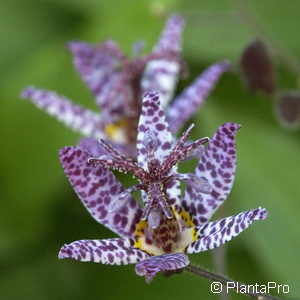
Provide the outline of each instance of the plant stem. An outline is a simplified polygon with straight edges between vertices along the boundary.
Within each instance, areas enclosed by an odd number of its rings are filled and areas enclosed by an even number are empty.
[[[211,272],[194,265],[189,264],[186,268],[185,266],[185,271],[186,271],[192,274],[206,278],[214,282],[218,282],[225,286],[229,283],[234,283],[233,289],[234,288],[238,293],[239,291],[239,286],[245,285],[245,284],[232,280],[217,274]],[[265,294],[256,293],[251,291],[246,291],[248,292],[243,293],[243,294],[258,300],[279,300],[279,298]]]

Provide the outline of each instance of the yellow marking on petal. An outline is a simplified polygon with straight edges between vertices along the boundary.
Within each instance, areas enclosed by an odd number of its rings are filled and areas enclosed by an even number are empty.
[[[185,226],[190,227],[194,227],[196,226],[191,216],[187,211],[183,210],[183,209],[179,212],[174,209],[173,209],[175,213],[175,217],[176,216],[178,220],[179,218],[184,222]]]
[[[135,233],[135,234],[137,237],[141,237],[144,236],[144,233],[148,225],[147,221],[143,220],[140,221],[140,222],[136,224]]]
[[[164,220],[157,229],[152,230],[148,228],[148,221],[141,221],[136,224],[135,233],[135,238],[134,247],[150,254],[151,255],[161,255],[167,253],[163,248],[164,248],[162,244],[159,244],[160,241],[159,236],[154,236],[164,229],[164,226],[167,226],[165,222],[171,222],[170,220]],[[179,239],[177,241],[173,241],[169,240],[172,248],[170,249],[171,253],[184,252],[187,247],[192,243],[198,239],[199,235],[198,231],[195,229],[195,225],[189,213],[185,211],[177,212],[173,206],[171,208],[175,215],[176,219],[172,219],[178,224],[179,235]]]
[[[144,251],[150,254],[151,255],[158,255],[163,254],[163,253],[159,248],[152,244],[147,243],[145,235],[145,231],[146,231],[148,226],[148,222],[143,220],[140,221],[140,222],[136,224],[135,233],[136,239],[133,247]]]
[[[184,252],[185,250],[189,245],[197,240],[198,240],[199,236],[198,232],[194,227],[192,228],[186,228],[186,229],[182,231],[180,241],[178,245],[178,252]]]
[[[126,130],[128,126],[128,120],[129,119],[125,118],[113,123],[109,124],[105,126],[104,130],[109,139],[115,142],[122,143],[120,144],[124,144],[129,141],[128,140],[126,132]]]

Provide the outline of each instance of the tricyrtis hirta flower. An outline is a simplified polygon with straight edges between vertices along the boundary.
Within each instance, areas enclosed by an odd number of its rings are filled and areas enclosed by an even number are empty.
[[[147,281],[151,280],[158,271],[168,274],[179,271],[189,264],[187,253],[196,253],[215,248],[227,242],[247,228],[255,220],[265,219],[268,215],[265,209],[259,208],[243,212],[237,215],[211,222],[208,221],[229,194],[233,183],[236,163],[235,134],[240,126],[234,123],[227,123],[219,127],[211,140],[204,138],[191,142],[187,142],[192,126],[174,143],[157,93],[152,92],[146,94],[143,100],[141,116],[139,120],[137,142],[137,163],[101,140],[103,155],[95,159],[85,150],[74,147],[66,147],[59,152],[64,170],[75,190],[90,213],[95,219],[122,237],[103,240],[81,240],[62,247],[58,258],[71,258],[82,261],[90,261],[115,265],[136,263],[136,274],[145,275]],[[125,190],[108,168],[124,172],[128,172],[138,179],[138,184]],[[199,152],[203,153],[193,174],[178,174],[177,163],[198,156]],[[145,204],[143,209],[129,194],[136,189],[142,190],[142,197]],[[186,191],[181,195],[179,181],[184,181],[187,186]],[[206,149],[201,145],[208,142]]]
[[[69,47],[74,56],[74,65],[83,80],[88,86],[95,97],[96,103],[101,109],[101,113],[97,113],[75,104],[68,99],[53,92],[30,87],[26,88],[21,97],[29,99],[35,104],[73,129],[92,139],[82,139],[80,146],[87,149],[97,155],[98,147],[97,140],[101,138],[128,146],[134,146],[136,141],[137,124],[141,108],[142,95],[149,90],[157,90],[160,94],[161,102],[166,111],[172,132],[176,133],[187,119],[201,106],[204,100],[216,83],[221,74],[230,68],[229,63],[224,61],[212,65],[175,99],[172,104],[168,106],[173,96],[179,75],[184,73],[184,65],[180,56],[181,52],[181,37],[184,21],[179,15],[173,15],[168,20],[165,27],[151,53],[147,55],[142,55],[135,50],[132,58],[127,57],[113,40],[109,40],[99,45],[92,45],[81,42],[70,42]]]

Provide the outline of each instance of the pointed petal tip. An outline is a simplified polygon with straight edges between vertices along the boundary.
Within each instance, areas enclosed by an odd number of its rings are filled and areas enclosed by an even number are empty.
[[[217,63],[221,68],[222,70],[227,71],[233,71],[233,68],[231,62],[228,60],[226,59]]]
[[[171,14],[168,19],[167,22],[173,23],[180,26],[184,26],[185,24],[185,19],[180,14],[174,13],[175,14]]]
[[[59,149],[58,153],[60,158],[62,158],[62,156],[65,156],[69,151],[76,150],[77,148],[73,146],[66,146],[64,147],[60,149]]]
[[[222,129],[223,133],[225,133],[227,135],[234,135],[242,126],[241,124],[232,122],[227,122],[229,123],[225,123],[219,127]]]
[[[268,212],[265,208],[259,207],[259,208],[253,211],[254,219],[255,220],[263,220],[269,217],[269,213]]]
[[[147,91],[144,95],[143,97],[143,101],[152,100],[159,100],[159,93],[156,91]]]
[[[65,244],[61,247],[61,248],[58,254],[58,259],[61,259],[70,258],[70,255],[68,254],[68,250],[67,246],[69,245]]]
[[[22,90],[20,94],[20,98],[23,99],[30,99],[32,95],[32,93],[37,89],[33,86],[28,86]]]
[[[79,51],[83,51],[81,50],[85,49],[89,48],[89,45],[86,43],[81,41],[73,40],[68,42],[65,45],[66,48],[74,54],[78,52]]]

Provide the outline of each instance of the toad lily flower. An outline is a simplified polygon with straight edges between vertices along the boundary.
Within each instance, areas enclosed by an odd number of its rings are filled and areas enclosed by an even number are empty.
[[[136,53],[132,59],[126,56],[114,41],[110,40],[100,45],[92,45],[81,42],[70,42],[69,47],[74,56],[74,65],[83,80],[91,90],[102,113],[97,113],[75,104],[68,99],[53,92],[31,87],[26,88],[22,93],[22,97],[31,100],[34,104],[76,131],[87,137],[81,141],[80,145],[96,155],[102,150],[97,143],[97,139],[105,139],[119,144],[133,147],[136,143],[137,125],[141,108],[142,95],[149,90],[155,90],[159,92],[162,104],[167,114],[171,130],[175,133],[182,127],[184,123],[202,104],[205,98],[215,85],[223,72],[229,70],[230,66],[226,61],[219,62],[211,66],[201,75],[168,106],[173,96],[179,76],[184,70],[182,61],[180,57],[181,51],[181,38],[184,22],[180,16],[174,15],[168,19],[159,39],[151,53],[143,56]],[[133,156],[133,152],[126,152]]]
[[[267,218],[267,211],[262,208],[253,209],[220,220],[208,222],[210,218],[227,197],[233,184],[236,163],[235,134],[240,126],[234,123],[227,123],[219,127],[205,149],[201,145],[209,140],[205,138],[186,144],[192,125],[179,139],[175,145],[163,110],[160,105],[157,93],[152,92],[146,94],[143,100],[141,116],[139,120],[137,142],[137,163],[115,149],[107,143],[102,141],[103,155],[95,159],[85,150],[74,147],[65,147],[60,152],[61,163],[70,181],[86,208],[95,219],[122,237],[103,240],[80,240],[63,246],[59,253],[59,258],[71,258],[82,261],[89,261],[114,265],[136,263],[136,274],[145,276],[149,283],[159,270],[166,275],[179,272],[190,263],[186,254],[197,253],[215,248],[229,241],[251,225],[253,221]],[[193,156],[193,152],[200,149],[203,154],[193,174],[178,174],[176,164]],[[125,190],[108,168],[131,173],[139,180],[138,184]],[[142,195],[145,205],[143,209],[131,196],[131,192],[138,189],[142,190]],[[185,181],[187,188],[182,195],[178,183],[179,179]]]

